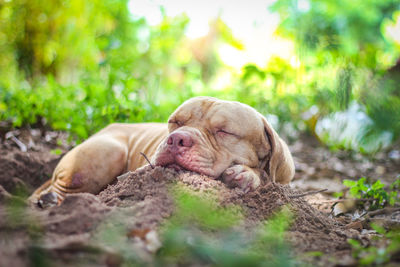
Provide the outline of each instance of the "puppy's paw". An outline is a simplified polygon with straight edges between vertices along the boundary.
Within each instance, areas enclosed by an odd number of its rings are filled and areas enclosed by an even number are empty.
[[[231,187],[240,187],[243,191],[247,193],[248,191],[256,189],[260,184],[260,177],[258,173],[254,170],[244,165],[235,165],[227,169],[226,169],[222,175],[222,179],[224,183]]]

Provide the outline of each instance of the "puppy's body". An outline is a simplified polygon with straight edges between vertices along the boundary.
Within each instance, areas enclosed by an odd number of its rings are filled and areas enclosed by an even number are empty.
[[[53,172],[52,178],[34,192],[31,198],[35,201],[39,198],[41,194],[49,192],[56,192],[59,196],[63,196],[67,193],[87,192],[96,194],[110,183],[119,175],[127,171],[132,171],[146,164],[147,163],[144,157],[140,155],[140,151],[149,157],[153,156],[158,146],[168,134],[168,129],[166,124],[158,123],[144,123],[134,124],[116,123],[108,126],[68,152],[60,161]]]
[[[252,108],[239,102],[225,101],[208,97],[196,97],[185,102],[171,115],[167,124],[148,123],[136,124],[111,124],[66,154],[61,160],[54,171],[52,179],[36,190],[30,199],[36,200],[45,192],[55,192],[62,198],[66,193],[83,192],[97,193],[119,175],[128,170],[132,171],[146,164],[145,158],[140,155],[141,151],[152,159],[153,164],[161,166],[188,170],[207,175],[215,179],[220,178],[229,185],[239,187],[246,191],[256,188],[263,178],[282,183],[289,183],[294,174],[294,166],[292,158],[286,143],[282,141],[263,116]]]

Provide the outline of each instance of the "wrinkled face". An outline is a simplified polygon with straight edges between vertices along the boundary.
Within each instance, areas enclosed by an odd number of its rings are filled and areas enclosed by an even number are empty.
[[[249,106],[237,102],[225,101],[208,97],[197,97],[189,100],[182,104],[170,117],[168,121],[169,135],[159,146],[153,160],[155,165],[188,170],[217,178],[228,168],[238,163],[253,168],[261,168],[270,150],[270,145],[265,131],[261,115]]]

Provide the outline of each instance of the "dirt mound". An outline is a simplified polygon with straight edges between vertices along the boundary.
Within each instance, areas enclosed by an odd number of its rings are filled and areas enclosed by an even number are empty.
[[[140,206],[142,222],[133,226],[138,227],[145,225],[151,228],[158,224],[162,219],[170,216],[173,210],[173,202],[167,189],[170,182],[175,181],[189,188],[194,192],[199,192],[213,195],[217,195],[222,206],[234,204],[242,207],[245,214],[246,224],[249,228],[271,217],[283,206],[288,205],[295,215],[295,219],[290,231],[290,238],[297,250],[302,252],[307,251],[316,251],[331,252],[350,248],[347,243],[347,237],[357,238],[357,232],[345,230],[338,222],[310,206],[303,198],[299,197],[300,193],[293,190],[288,186],[272,183],[260,187],[255,191],[244,194],[241,190],[228,188],[221,182],[195,173],[185,172],[177,173],[173,170],[157,167],[153,170],[147,168],[126,175],[116,184],[110,186],[99,194],[99,198],[109,206],[128,207]],[[150,216],[152,219],[144,220]]]
[[[97,196],[85,193],[69,195],[61,205],[44,210],[37,207],[18,211],[13,215],[8,212],[12,203],[22,201],[6,196],[0,203],[0,218],[6,218],[0,225],[0,235],[4,235],[9,242],[1,242],[0,247],[0,265],[17,261],[23,264],[30,262],[44,254],[52,264],[79,264],[83,262],[87,265],[107,264],[111,261],[121,263],[123,257],[114,251],[116,244],[130,247],[142,259],[151,260],[151,254],[160,247],[157,232],[160,225],[175,212],[174,200],[170,189],[172,185],[178,185],[197,195],[205,197],[213,195],[222,206],[235,205],[240,206],[245,219],[243,229],[252,229],[260,223],[274,215],[282,206],[289,206],[295,218],[289,232],[288,238],[297,252],[320,251],[327,253],[350,252],[346,240],[350,237],[357,237],[357,233],[346,230],[337,222],[313,208],[289,187],[276,184],[263,185],[254,192],[243,194],[241,190],[228,188],[221,182],[195,173],[175,171],[158,167],[152,170],[149,166],[121,176],[115,184],[109,186]],[[24,219],[23,223],[9,223],[18,212]]]

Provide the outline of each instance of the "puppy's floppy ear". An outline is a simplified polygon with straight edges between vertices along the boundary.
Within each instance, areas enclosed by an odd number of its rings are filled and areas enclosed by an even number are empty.
[[[265,170],[269,176],[272,181],[280,183],[285,184],[289,183],[294,176],[295,168],[292,156],[287,145],[278,135],[272,127],[268,122],[265,117],[262,116],[264,127],[266,141],[270,148],[269,158],[265,165]]]

